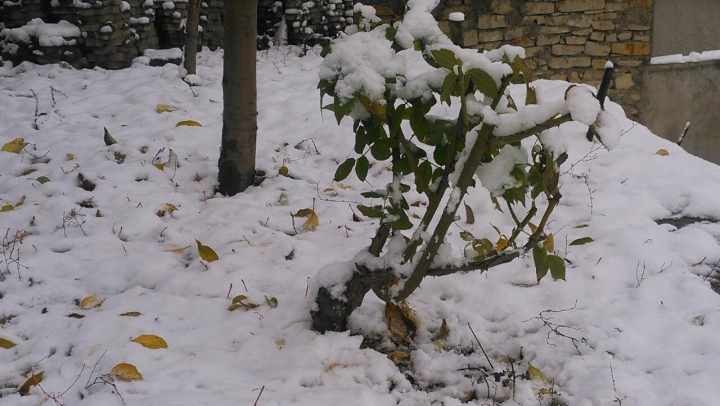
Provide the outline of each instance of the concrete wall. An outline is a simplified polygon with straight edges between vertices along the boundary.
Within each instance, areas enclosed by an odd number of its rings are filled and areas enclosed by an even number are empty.
[[[716,0],[655,0],[652,46],[652,56],[659,56],[677,54],[687,54],[694,51],[698,52],[703,51],[720,49],[720,1]]]
[[[677,141],[687,121],[691,121],[691,128],[682,145],[688,152],[720,165],[720,113],[718,109],[718,100],[720,100],[720,60],[697,63],[650,65],[644,69],[644,81],[642,89],[642,104],[640,121],[656,134],[672,141]]]

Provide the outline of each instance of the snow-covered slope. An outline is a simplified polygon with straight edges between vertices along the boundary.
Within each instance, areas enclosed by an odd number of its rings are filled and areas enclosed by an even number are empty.
[[[337,126],[331,114],[321,114],[316,85],[321,60],[316,51],[300,59],[290,47],[258,54],[259,132],[257,166],[269,174],[262,185],[232,198],[213,195],[222,121],[222,53],[202,52],[198,65],[200,86],[191,88],[179,78],[176,65],[154,68],[140,65],[121,71],[81,70],[25,64],[0,69],[0,145],[22,136],[30,144],[19,154],[0,152],[0,206],[23,204],[0,214],[0,228],[10,241],[18,231],[23,242],[4,249],[2,269],[11,271],[0,284],[0,337],[17,345],[0,351],[0,405],[22,406],[54,403],[43,391],[65,405],[252,405],[259,396],[258,405],[393,405],[456,404],[474,391],[479,398],[496,395],[498,403],[528,405],[551,402],[547,390],[554,387],[558,399],[572,406],[609,405],[618,400],[625,406],[717,405],[720,370],[720,299],[703,277],[720,258],[720,225],[699,222],[680,229],[654,221],[678,215],[720,219],[720,169],[651,134],[645,127],[620,118],[625,133],[612,153],[583,140],[586,127],[570,123],[545,135],[571,151],[561,179],[563,198],[549,225],[558,252],[569,260],[567,282],[545,279],[537,286],[531,258],[524,258],[482,274],[457,275],[428,280],[409,300],[423,323],[416,340],[412,383],[383,353],[361,348],[362,336],[345,333],[317,334],[310,329],[313,275],[328,263],[347,260],[368,244],[377,224],[352,221],[354,205],[371,186],[351,177],[341,185],[331,182],[335,169],[353,150],[351,122]],[[512,367],[524,374],[530,363],[545,375],[548,382],[517,379],[515,394],[491,377],[487,386],[478,371],[489,366],[467,324],[471,324],[498,373]],[[476,189],[468,200],[478,221],[473,225],[457,223],[477,235],[494,236],[492,226],[511,227],[503,215],[493,212],[488,193]],[[385,334],[382,303],[371,294],[350,321],[355,333]],[[143,376],[142,381],[106,383],[101,380],[119,363],[133,364]],[[537,82],[539,100],[561,98],[567,82]],[[290,214],[314,205],[320,227],[303,233],[302,220]],[[148,349],[131,340],[142,334],[160,335],[167,343],[167,349]],[[441,353],[429,339],[445,318],[451,332]],[[380,188],[389,180],[384,163],[372,167],[367,181]],[[218,252],[219,260],[209,263],[199,259],[196,239]],[[16,389],[41,370],[43,381],[22,398]],[[241,294],[260,307],[227,311],[233,297]],[[104,302],[98,308],[82,309],[81,301],[90,295]],[[461,255],[460,227],[453,228],[453,253]],[[152,163],[167,163],[171,148],[180,164],[159,169]],[[104,126],[119,143],[107,147],[103,141]],[[594,242],[577,247],[564,243],[590,236]],[[96,186],[93,191],[78,187],[79,175]],[[157,113],[158,103],[180,108],[176,111]],[[182,120],[194,120],[203,126],[175,126]],[[624,118],[621,108],[611,103],[611,113]],[[289,169],[289,178],[277,174],[282,165]],[[119,316],[127,312],[141,312],[137,317]]]

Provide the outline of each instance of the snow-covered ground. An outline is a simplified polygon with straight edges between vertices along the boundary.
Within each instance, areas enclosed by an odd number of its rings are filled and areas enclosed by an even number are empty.
[[[259,131],[257,165],[269,175],[262,185],[231,198],[214,195],[222,119],[222,53],[201,52],[195,88],[178,79],[178,66],[150,67],[142,65],[119,71],[65,69],[60,65],[0,67],[0,146],[19,137],[30,143],[20,154],[0,152],[0,206],[14,208],[0,213],[0,230],[17,244],[4,247],[0,260],[6,279],[0,282],[0,338],[7,348],[0,348],[0,405],[189,405],[394,405],[456,405],[473,395],[472,404],[538,405],[557,400],[571,406],[716,406],[720,397],[720,297],[703,277],[720,258],[720,224],[702,221],[679,229],[655,220],[687,216],[720,220],[720,168],[695,157],[625,118],[619,120],[626,133],[612,152],[583,140],[587,127],[573,122],[547,134],[568,146],[571,155],[562,170],[563,197],[548,226],[555,235],[556,250],[569,260],[566,282],[544,279],[538,286],[530,256],[481,274],[473,273],[426,280],[409,301],[421,319],[408,379],[384,354],[361,346],[363,336],[346,333],[317,334],[310,329],[313,277],[320,268],[335,261],[346,261],[368,244],[376,226],[373,221],[353,222],[353,211],[362,191],[383,186],[389,179],[384,163],[371,167],[367,186],[352,176],[339,185],[331,181],[336,168],[352,151],[353,137],[349,120],[338,127],[331,113],[321,114],[318,90],[319,49],[302,58],[290,47],[258,54]],[[459,256],[463,246],[458,235],[462,227],[477,236],[494,236],[491,224],[505,230],[512,225],[492,208],[488,193],[476,188],[467,200],[477,219],[473,226],[460,219],[452,230],[453,252]],[[352,331],[372,337],[386,333],[382,302],[371,294],[351,318]],[[112,368],[121,363],[133,364],[144,379],[130,382],[109,379]],[[538,99],[562,98],[567,82],[539,82]],[[320,226],[309,232],[290,214],[314,206]],[[547,380],[516,378],[514,393],[503,385],[512,369],[523,375],[531,363]],[[168,348],[151,349],[131,340],[146,333],[164,338]],[[430,340],[445,318],[451,331],[441,352]],[[482,379],[483,371],[491,369],[468,325],[472,327],[502,380]],[[212,263],[200,259],[196,239],[215,250],[220,258]],[[229,311],[232,297],[242,294],[259,307]],[[42,373],[41,384],[19,390],[32,374]],[[590,236],[595,242],[575,247],[565,242]],[[105,146],[102,128],[106,128],[118,144]],[[618,117],[625,117],[617,104],[607,108]],[[178,108],[174,111],[157,113],[159,104]],[[203,127],[175,125],[193,119]],[[96,186],[80,188],[79,176]],[[289,169],[289,178],[277,174],[282,165]],[[177,157],[178,167],[170,158],[170,148]]]

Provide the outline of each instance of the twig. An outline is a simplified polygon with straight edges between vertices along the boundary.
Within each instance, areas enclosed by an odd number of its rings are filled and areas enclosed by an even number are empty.
[[[579,328],[551,322],[552,318],[545,315],[545,313],[561,313],[570,311],[575,309],[577,304],[577,300],[574,305],[570,308],[559,310],[545,310],[540,312],[538,316],[522,321],[525,322],[536,320],[540,320],[549,330],[546,337],[546,343],[551,346],[557,346],[549,341],[551,334],[555,334],[555,336],[562,337],[570,340],[578,353],[578,355],[583,355],[580,351],[577,343],[580,342],[586,343],[585,339],[579,340],[560,331],[560,329],[568,329],[577,331],[581,330]]]
[[[639,269],[640,261],[638,260],[635,272],[636,273],[636,277],[637,283],[636,288],[639,288],[641,285],[641,283],[644,279],[644,277],[646,269],[646,264],[643,260],[643,268],[641,273],[640,274],[638,273]]]
[[[684,140],[690,128],[691,124],[691,122],[687,122],[678,140],[677,145],[680,146]]]
[[[484,349],[480,341],[471,326],[468,322],[468,326],[471,332],[476,340],[491,368],[491,369],[495,369],[492,363]]]
[[[253,405],[253,406],[257,406],[259,400],[264,390],[265,386],[262,386],[262,388],[260,388],[260,392]],[[257,390],[256,388],[255,390]]]
[[[610,360],[610,368],[611,376],[613,387],[614,390],[616,395],[615,398],[614,403],[618,403],[618,406],[622,406],[622,401],[627,397],[624,397],[621,399],[617,396],[618,394],[616,386],[616,383],[612,366],[612,362]]]

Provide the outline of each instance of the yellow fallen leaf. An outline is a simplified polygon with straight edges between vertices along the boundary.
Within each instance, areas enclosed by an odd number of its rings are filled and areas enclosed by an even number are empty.
[[[408,343],[412,343],[412,337],[414,336],[415,332],[413,323],[408,320],[403,313],[400,307],[391,302],[387,302],[385,309],[385,317],[387,322],[388,330],[392,333],[400,337],[404,341]]]
[[[548,382],[546,376],[539,369],[535,367],[531,364],[528,364],[528,367],[527,372],[531,380],[539,380],[546,383]]]
[[[147,348],[152,349],[156,349],[167,348],[168,346],[164,339],[156,335],[141,335],[131,340],[132,341],[140,344]]]
[[[177,254],[183,254],[184,252],[184,248],[177,248],[175,249],[167,249],[163,250],[163,252],[167,252]]]
[[[126,312],[119,315],[119,316],[124,317],[137,317],[143,314],[141,313],[136,311],[132,311],[130,312]]]
[[[271,308],[277,308],[278,304],[277,298],[276,297],[272,297],[268,298],[269,297],[265,296],[265,300],[267,305]]]
[[[325,368],[325,372],[328,373],[330,372],[337,367],[341,366],[341,364],[337,362],[333,362]]]
[[[5,144],[4,144],[0,150],[3,151],[13,153],[17,153],[21,152],[23,148],[29,144],[25,142],[24,143],[24,138],[17,138]]]
[[[196,239],[196,244],[197,242],[199,255],[204,261],[211,262],[218,260],[219,258],[218,254],[214,250],[208,246],[203,245],[200,241]]]
[[[154,166],[159,169],[159,170],[164,171],[165,165],[165,163],[156,163],[158,164],[153,164],[153,166]]]
[[[0,212],[6,212],[14,210],[15,206],[11,205],[5,205],[0,208]]]
[[[255,303],[245,301],[248,299],[246,295],[238,295],[233,298],[231,306],[227,307],[229,311],[233,311],[239,308],[244,308],[242,309],[248,310],[254,308],[259,307],[259,305]]]
[[[289,171],[288,167],[284,165],[279,168],[278,173],[283,176],[288,177],[289,175]]]
[[[125,363],[120,363],[113,367],[109,375],[122,381],[128,382],[137,380],[141,380],[144,378],[142,376],[134,365]]]
[[[74,159],[76,159],[75,155],[71,153],[67,153],[66,156],[66,161],[76,160]]]
[[[26,197],[24,194],[20,199],[15,205],[15,207],[18,207],[23,205],[26,199]]]
[[[35,168],[29,168],[24,171],[23,171],[22,175],[28,175],[33,173],[37,171],[37,169]]]
[[[341,188],[342,189],[346,189],[351,188],[351,186],[346,184],[341,183],[337,183],[337,186]]]
[[[0,338],[0,348],[8,349],[12,348],[16,346],[16,344],[6,339],[2,338]]]
[[[414,311],[406,300],[402,300],[400,303],[400,308],[402,312],[405,316],[415,327],[415,329],[420,329],[421,323],[415,311]]]
[[[281,348],[286,344],[284,339],[279,339],[275,340],[276,345]]]
[[[85,298],[81,302],[80,306],[82,310],[87,310],[99,307],[102,305],[103,301],[93,296],[89,296]]]
[[[172,214],[173,212],[178,210],[177,207],[172,204],[168,203],[166,203],[163,207],[156,212],[157,217],[163,217],[167,214]]]
[[[156,108],[156,112],[159,113],[168,112],[172,112],[180,110],[180,107],[172,105],[162,104],[158,104]]]
[[[202,127],[202,126],[199,122],[191,120],[183,120],[185,121],[181,121],[176,124],[176,127],[183,126],[189,126],[198,127]]]
[[[664,156],[668,156],[669,154],[669,152],[665,149],[659,149],[656,153],[657,155]]]
[[[18,392],[21,396],[25,396],[29,394],[30,387],[35,386],[42,382],[43,378],[44,370],[32,376],[22,384],[18,390]]]

